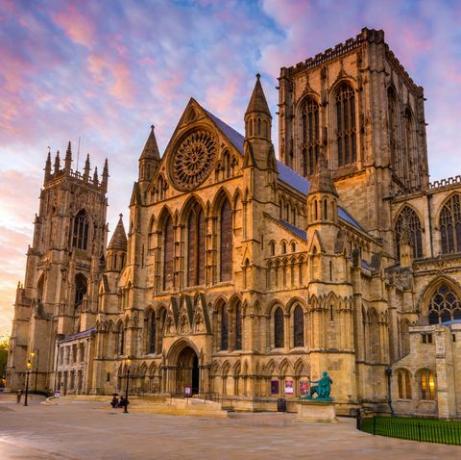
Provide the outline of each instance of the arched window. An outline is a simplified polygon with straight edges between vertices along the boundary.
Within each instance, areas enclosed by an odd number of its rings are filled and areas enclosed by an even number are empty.
[[[293,315],[293,333],[294,347],[304,347],[304,316],[302,307],[299,305],[297,305],[294,310]]]
[[[405,155],[404,159],[405,163],[404,174],[404,178],[408,179],[411,172],[415,166],[413,163],[413,151],[414,147],[413,134],[413,119],[410,108],[406,108],[404,116],[405,130]]]
[[[336,110],[337,134],[338,166],[346,165],[356,161],[356,133],[355,110],[355,102],[354,91],[348,83],[342,82],[336,92]]]
[[[220,243],[220,256],[219,275],[220,281],[228,281],[232,279],[232,266],[233,246],[232,223],[232,210],[229,202],[226,198],[222,204],[219,217],[220,229],[219,233]]]
[[[312,98],[306,98],[301,107],[302,119],[302,136],[303,148],[304,170],[304,175],[311,175],[315,173],[317,166],[320,145],[319,122],[319,104]]]
[[[394,87],[390,86],[387,91],[388,113],[388,132],[389,144],[391,160],[391,164],[395,171],[397,157],[396,156],[396,138],[397,122],[396,115],[397,117],[396,102],[396,96]]]
[[[147,353],[151,354],[156,352],[156,324],[155,311],[151,310],[150,310],[147,317]]]
[[[242,322],[241,305],[240,301],[236,303],[235,310],[235,350],[241,350],[242,348]]]
[[[87,249],[89,226],[88,219],[85,210],[80,210],[74,218],[73,231],[72,246],[78,249],[85,250]]]
[[[219,311],[220,319],[221,332],[220,339],[220,350],[228,350],[228,343],[229,331],[228,316],[227,305],[223,304]]]
[[[397,371],[398,391],[398,395],[399,399],[412,399],[411,382],[411,376],[409,371],[405,369],[400,369]]]
[[[405,206],[401,212],[396,222],[395,229],[395,237],[397,257],[400,257],[400,244],[402,236],[405,231],[407,232],[410,244],[412,247],[414,258],[420,258],[423,256],[422,243],[422,230],[420,221],[416,213],[412,208]]]
[[[284,317],[283,312],[281,307],[277,307],[274,313],[274,348],[282,348],[284,345]]]
[[[442,323],[453,320],[461,320],[461,303],[453,291],[445,284],[441,284],[431,298],[429,306],[429,324],[435,324]]]
[[[436,385],[434,373],[428,369],[421,369],[418,374],[418,378],[420,398],[422,400],[435,400],[435,389]]]
[[[461,204],[460,195],[456,194],[449,199],[444,205],[440,214],[440,222],[439,222],[441,237],[441,249],[443,254],[461,252]]]
[[[274,241],[270,241],[269,245],[270,255],[273,256],[275,255],[275,243]]]
[[[187,286],[193,286],[205,284],[205,237],[206,233],[204,213],[199,205],[195,203],[190,210],[187,221]]]
[[[172,218],[169,214],[165,221],[163,228],[163,290],[169,289],[173,287],[174,277],[174,234]]]
[[[120,322],[118,328],[117,332],[116,353],[118,355],[124,355],[125,347],[124,326],[122,322]]]
[[[87,291],[87,281],[85,276],[80,273],[75,276],[75,289],[74,304],[74,308],[76,309],[82,304],[84,296],[86,295]]]

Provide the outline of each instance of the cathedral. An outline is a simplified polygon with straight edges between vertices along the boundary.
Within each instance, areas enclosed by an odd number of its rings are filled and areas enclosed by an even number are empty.
[[[122,214],[108,243],[106,214],[109,173],[107,160],[100,177],[87,159],[82,173],[74,169],[70,142],[62,166],[58,152],[54,161],[48,154],[32,244],[28,248],[25,281],[17,286],[8,365],[8,387],[22,388],[28,371],[32,390],[73,394],[107,395],[125,390],[128,379],[132,395],[148,395],[159,399],[179,395],[219,400],[233,410],[276,410],[278,398],[285,398],[289,409],[326,370],[334,381],[332,392],[338,414],[350,414],[358,408],[385,412],[391,405],[396,413],[461,418],[461,176],[429,182],[423,88],[415,84],[384,40],[384,31],[364,28],[357,36],[293,66],[281,68],[278,80],[278,155],[272,141],[273,120],[258,74],[244,117],[245,133],[241,134],[191,98],[162,156],[152,127],[138,160],[139,174],[133,186],[125,230]]]

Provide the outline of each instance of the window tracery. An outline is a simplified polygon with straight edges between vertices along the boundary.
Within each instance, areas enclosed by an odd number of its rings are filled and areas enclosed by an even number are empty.
[[[277,307],[274,313],[274,348],[282,348],[284,345],[284,317],[283,312],[281,307]]]
[[[165,221],[163,228],[163,290],[169,289],[173,287],[174,275],[174,236],[173,223],[172,219],[170,215],[168,215]]]
[[[309,97],[304,100],[301,110],[302,116],[302,136],[303,148],[304,170],[304,175],[310,175],[314,174],[317,167],[320,145],[319,114],[319,105],[313,98]]]
[[[435,292],[430,300],[429,307],[429,316],[428,314],[429,324],[435,324],[442,323],[453,320],[461,320],[461,302],[453,291],[445,284],[441,284]]]
[[[340,84],[340,85],[336,93],[336,111],[337,133],[337,144],[338,166],[343,166],[356,161],[356,133],[355,110],[355,100],[354,91],[348,83],[344,82]]]
[[[232,210],[229,202],[226,198],[222,204],[219,217],[220,227],[219,235],[220,241],[220,251],[219,258],[220,256],[219,275],[220,281],[228,281],[232,279],[232,267],[233,245],[232,218]]]
[[[190,210],[187,222],[187,286],[193,286],[205,284],[205,244],[206,230],[204,213],[201,207],[196,202]]]
[[[461,205],[460,194],[455,194],[445,204],[441,210],[439,223],[441,236],[441,250],[443,254],[461,252]]]
[[[86,250],[87,248],[88,241],[89,225],[87,215],[85,210],[80,210],[77,214],[74,219],[73,232],[72,246],[77,249]]]
[[[304,347],[304,316],[302,307],[300,305],[296,305],[293,314],[293,335],[294,347]]]
[[[419,258],[423,257],[422,242],[422,227],[419,218],[414,210],[407,206],[401,211],[401,212],[396,222],[395,229],[395,236],[397,257],[400,257],[400,243],[404,232],[406,231],[408,235],[410,244],[412,248],[414,258]]]

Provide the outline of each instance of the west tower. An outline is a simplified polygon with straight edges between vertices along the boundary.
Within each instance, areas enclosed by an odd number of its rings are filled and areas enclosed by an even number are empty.
[[[108,175],[107,159],[100,179],[96,168],[91,172],[90,157],[86,158],[83,173],[72,169],[72,149],[69,141],[62,168],[59,150],[56,154],[53,167],[50,152],[46,161],[43,187],[40,194],[39,212],[35,216],[33,242],[28,250],[24,285],[18,284],[14,309],[14,316],[8,367],[9,385],[13,389],[22,388],[27,362],[30,361],[31,385],[34,390],[53,389],[52,380],[57,340],[88,329],[94,326],[97,310],[98,284],[104,264],[104,253],[106,241],[106,219]]]

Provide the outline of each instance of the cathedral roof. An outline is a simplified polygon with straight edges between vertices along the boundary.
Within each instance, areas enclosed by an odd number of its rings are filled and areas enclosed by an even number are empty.
[[[127,238],[122,219],[122,214],[120,214],[118,223],[115,229],[107,249],[118,250],[122,250],[127,251]]]

